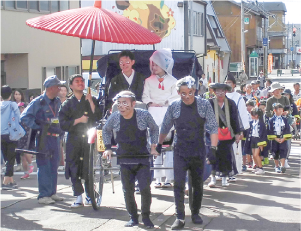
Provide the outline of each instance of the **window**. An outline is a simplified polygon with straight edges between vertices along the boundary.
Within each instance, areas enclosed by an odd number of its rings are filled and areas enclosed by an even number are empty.
[[[58,12],[59,10],[59,2],[57,1],[51,1],[51,12]]]
[[[60,9],[58,10],[62,11],[70,9],[69,8],[69,1],[60,1]]]
[[[49,5],[49,1],[40,1],[40,11],[50,11]]]
[[[30,1],[29,4],[29,9],[32,10],[38,11],[39,10],[38,5],[38,1]]]
[[[5,1],[5,7],[8,8],[15,8],[15,1]],[[1,0],[1,2],[2,2],[2,1]]]
[[[17,3],[17,8],[20,9],[27,9],[27,1],[16,1]]]
[[[212,28],[214,32],[216,37],[218,38],[222,38],[223,36],[221,31],[219,27],[218,28],[218,24],[215,17],[213,16],[209,16],[209,21]]]
[[[203,17],[203,13],[199,12],[193,11],[192,18],[191,17],[192,23],[192,29],[190,26],[189,30],[189,34],[190,34],[190,30],[192,30],[192,34],[195,36],[203,36],[203,30],[204,26],[203,24],[204,22]],[[189,11],[189,17],[190,15],[190,9]]]
[[[69,3],[70,2],[65,0],[63,1],[47,1],[43,0],[37,1],[27,0],[29,1],[1,1],[1,5],[3,9],[11,10],[14,9],[21,10],[25,10],[29,12],[33,11],[34,12],[43,12],[41,13],[50,12],[55,12],[62,11],[70,9]]]

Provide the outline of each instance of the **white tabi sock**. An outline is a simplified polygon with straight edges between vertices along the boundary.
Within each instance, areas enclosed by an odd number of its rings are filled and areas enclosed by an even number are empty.
[[[82,195],[79,195],[79,197],[78,195],[75,203],[77,203],[82,204],[83,202]]]

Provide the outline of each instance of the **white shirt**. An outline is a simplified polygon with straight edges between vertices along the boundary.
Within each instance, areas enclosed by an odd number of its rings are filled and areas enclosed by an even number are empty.
[[[243,98],[239,93],[235,92],[230,92],[232,93],[226,93],[226,96],[234,101],[238,109],[238,112],[242,123],[245,130],[249,128],[250,128],[248,112],[246,107],[245,102]]]
[[[130,76],[129,77],[123,73],[123,75],[128,83],[129,85],[130,86],[131,86],[135,72],[133,69],[132,72]]]
[[[168,74],[164,76],[164,80],[160,83],[158,79],[160,78],[156,75],[153,75],[149,77],[145,80],[144,89],[143,93],[142,98],[143,103],[147,104],[151,102],[154,103],[162,105],[162,106],[166,104],[166,100],[170,105],[172,103],[171,102],[180,97],[177,92],[176,87],[176,85],[177,79],[171,75]],[[159,87],[159,82],[161,86],[161,88],[159,88]],[[162,90],[163,85],[164,86],[164,90]]]
[[[300,97],[301,99],[301,92],[300,90],[298,94],[295,94],[295,92],[291,95],[293,95],[293,100],[296,102]]]
[[[281,135],[281,127],[286,125],[284,123],[284,122],[281,116],[278,117],[278,115],[275,120],[275,127],[276,135]]]
[[[253,127],[252,132],[252,137],[259,137],[258,126],[258,124],[259,120],[253,120],[252,127]]]

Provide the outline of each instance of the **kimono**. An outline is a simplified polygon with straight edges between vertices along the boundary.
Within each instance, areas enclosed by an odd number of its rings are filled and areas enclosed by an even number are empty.
[[[159,107],[149,107],[148,110],[154,119],[157,125],[161,128],[164,116],[167,110],[168,105],[176,99],[180,98],[178,94],[176,89],[176,85],[177,79],[170,74],[166,74],[162,82],[159,81],[159,76],[156,75],[152,75],[145,80],[145,83],[142,98],[143,103],[147,104],[152,102],[163,106]],[[165,161],[163,161],[163,156],[157,157],[154,164],[154,167],[162,167],[162,165],[165,167],[173,167],[173,151],[169,151],[165,153]],[[173,170],[154,170],[154,178],[166,177],[170,180],[173,180]],[[170,132],[167,138],[172,137]]]
[[[216,157],[217,159],[216,164],[212,165],[212,169],[216,171],[216,175],[219,176],[223,177],[228,175],[231,176],[237,174],[237,170],[235,162],[235,159],[232,147],[235,141],[235,137],[234,137],[230,140],[219,141],[217,148]],[[239,134],[240,132],[240,126],[238,116],[238,112],[237,107],[234,101],[226,97],[228,99],[230,116],[230,123],[234,134]],[[219,126],[220,128],[225,127],[225,125],[219,117]],[[212,98],[208,101],[210,102],[213,109],[214,111],[214,103]],[[222,109],[225,113],[225,105],[223,105]]]
[[[74,196],[79,196],[84,192],[81,181],[78,177],[85,179],[85,185],[88,181],[88,169],[89,161],[88,163],[89,147],[87,133],[88,129],[95,126],[96,121],[101,120],[101,111],[99,107],[95,98],[92,98],[95,106],[95,112],[93,113],[90,106],[89,102],[85,99],[85,95],[82,96],[81,100],[79,100],[73,95],[65,101],[62,105],[59,111],[59,119],[62,130],[68,133],[66,144],[66,160],[65,175],[66,179],[72,178],[71,179],[74,192]],[[88,123],[81,123],[73,125],[75,120],[83,116],[87,112],[88,112],[87,116],[89,116]],[[83,164],[81,164],[80,157],[83,156]]]

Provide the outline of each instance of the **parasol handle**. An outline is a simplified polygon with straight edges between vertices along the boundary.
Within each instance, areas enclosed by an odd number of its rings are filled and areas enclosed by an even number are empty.
[[[87,93],[90,94],[91,94],[91,88],[90,88],[92,84],[92,76],[93,66],[94,56],[95,44],[95,40],[92,40],[92,44],[91,55],[90,64],[89,75],[88,86]]]
[[[101,0],[95,0],[94,5],[94,7],[101,8],[102,4]]]

